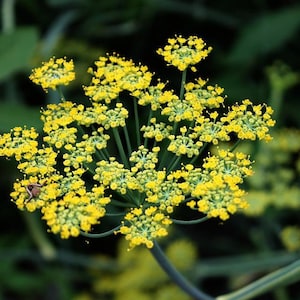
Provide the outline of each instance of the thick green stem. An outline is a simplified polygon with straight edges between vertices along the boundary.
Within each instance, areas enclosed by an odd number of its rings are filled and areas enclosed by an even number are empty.
[[[162,268],[168,275],[177,285],[194,299],[197,300],[214,300],[214,298],[206,294],[199,290],[194,286],[186,280],[186,278],[175,269],[175,268],[165,255],[156,241],[154,241],[154,246],[150,250],[152,254],[156,260]]]
[[[244,300],[253,299],[257,296],[263,294],[276,288],[286,283],[291,283],[300,279],[300,260],[299,260],[289,265],[269,274],[259,279],[239,290],[229,294],[220,296],[215,299],[220,300]]]

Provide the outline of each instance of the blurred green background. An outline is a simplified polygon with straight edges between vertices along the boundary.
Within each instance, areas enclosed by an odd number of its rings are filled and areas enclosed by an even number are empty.
[[[196,75],[224,87],[229,104],[249,97],[254,103],[266,102],[274,107],[278,122],[274,134],[278,135],[278,142],[269,146],[256,146],[250,150],[263,168],[258,168],[256,180],[248,183],[249,197],[259,203],[265,203],[256,211],[234,216],[224,223],[214,220],[202,224],[185,227],[177,227],[162,244],[166,247],[184,236],[187,240],[192,241],[196,253],[194,267],[185,271],[187,276],[207,292],[214,296],[228,292],[245,284],[270,271],[299,258],[299,248],[293,249],[282,239],[281,231],[287,226],[300,226],[299,216],[300,198],[299,186],[300,102],[299,72],[300,68],[300,2],[295,0],[253,0],[249,1],[223,0],[206,1],[200,0],[39,0],[1,0],[0,66],[0,133],[8,132],[13,126],[35,126],[41,130],[42,125],[39,119],[39,107],[55,101],[55,93],[45,93],[27,79],[32,69],[52,56],[74,58],[78,78],[67,90],[68,99],[79,99],[83,97],[81,86],[88,83],[87,69],[101,55],[114,52],[146,65],[164,81],[169,80],[175,89],[180,79],[177,71],[165,65],[155,52],[157,48],[164,46],[168,38],[176,34],[201,36],[214,50],[200,66]],[[98,240],[82,238],[65,241],[47,233],[47,228],[37,213],[29,215],[18,211],[9,196],[14,180],[20,176],[13,161],[0,159],[1,208],[0,213],[0,300],[53,299],[159,299],[190,299],[176,291],[172,293],[162,289],[168,284],[165,278],[145,287],[139,282],[126,285],[126,276],[119,276],[129,266],[122,265],[119,240],[114,236]],[[300,300],[300,292],[295,283],[256,298],[260,300]],[[117,290],[118,285],[129,288],[132,293],[122,298]],[[105,290],[98,288],[102,278],[116,287]],[[185,249],[178,250],[179,260],[186,256]],[[139,272],[139,267],[131,263],[131,272]],[[299,243],[300,235],[296,233],[291,237]],[[283,133],[285,129],[294,130],[292,135]],[[271,193],[274,197],[266,202],[266,195]],[[184,210],[178,216],[184,218]],[[149,281],[153,280],[153,275],[149,274]]]

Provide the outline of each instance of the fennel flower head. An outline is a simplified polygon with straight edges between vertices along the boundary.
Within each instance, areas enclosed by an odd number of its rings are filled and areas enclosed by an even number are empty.
[[[199,214],[199,220],[214,218],[226,220],[236,212],[247,207],[245,192],[241,187],[245,177],[252,175],[252,163],[248,154],[236,151],[236,143],[245,140],[270,140],[269,128],[276,123],[271,117],[272,109],[265,104],[254,105],[248,98],[225,108],[226,104],[223,88],[209,83],[201,77],[188,81],[189,71],[196,71],[196,65],[208,56],[212,49],[201,38],[194,36],[187,37],[175,36],[162,48],[157,51],[168,65],[176,67],[182,78],[178,93],[168,87],[168,83],[155,79],[148,67],[115,54],[100,57],[88,71],[91,76],[90,84],[82,88],[90,102],[86,104],[62,99],[58,104],[49,104],[40,111],[44,132],[37,132],[34,128],[18,127],[0,136],[0,156],[15,157],[23,177],[15,182],[11,196],[12,200],[20,210],[40,211],[51,232],[65,238],[96,234],[102,218],[111,218],[115,225],[110,231],[104,232],[102,236],[112,233],[124,235],[131,249],[140,244],[152,249],[154,240],[166,236],[172,223],[185,223],[173,218],[173,213],[185,206]],[[57,89],[73,80],[75,76],[73,62],[63,58],[52,58],[40,68],[34,69],[30,77],[33,82],[42,86],[44,90]],[[214,146],[217,150],[211,153],[209,146]]]

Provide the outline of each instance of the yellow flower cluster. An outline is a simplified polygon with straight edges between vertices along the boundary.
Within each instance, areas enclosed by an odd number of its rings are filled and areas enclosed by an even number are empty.
[[[252,105],[249,100],[244,100],[241,105],[236,104],[226,113],[220,113],[216,110],[225,104],[222,88],[210,85],[200,78],[192,81],[186,80],[186,70],[205,58],[212,48],[206,48],[202,39],[193,36],[188,38],[178,36],[170,40],[168,45],[158,51],[168,63],[184,71],[180,95],[167,88],[167,83],[157,82],[152,84],[153,75],[147,67],[114,54],[99,58],[95,63],[95,69],[88,69],[92,75],[91,84],[84,87],[85,95],[89,97],[90,103],[85,105],[63,100],[57,104],[50,104],[42,110],[41,117],[44,124],[43,135],[39,140],[35,130],[17,127],[9,133],[0,136],[0,156],[14,156],[18,162],[18,168],[25,176],[16,182],[11,196],[18,208],[33,211],[39,208],[51,231],[60,234],[62,238],[79,235],[81,231],[89,232],[95,224],[99,224],[102,217],[117,213],[118,218],[114,216],[118,230],[129,242],[130,248],[143,244],[151,249],[154,239],[168,235],[168,228],[172,223],[172,213],[184,205],[200,212],[200,216],[215,217],[225,220],[232,214],[248,206],[241,185],[246,177],[252,175],[250,158],[246,154],[229,150],[238,139],[271,139],[268,130],[275,124],[271,117],[272,109],[266,105]],[[30,78],[45,89],[67,84],[73,77],[73,63],[62,59],[52,59],[42,67],[35,69]],[[227,150],[221,150],[216,154],[203,157],[204,151],[208,144],[217,145],[221,142],[228,142]]]
[[[270,134],[268,134],[269,128],[275,126],[275,121],[270,118],[273,112],[272,108],[265,105],[253,105],[249,99],[245,99],[241,105],[237,104],[233,106],[227,115],[220,120],[227,125],[228,130],[236,133],[239,139],[256,140],[258,137],[261,141],[263,139],[267,141],[271,140]],[[248,108],[251,107],[251,109]]]
[[[246,208],[248,204],[244,197],[245,192],[238,187],[243,182],[243,178],[252,175],[251,162],[248,157],[248,156],[243,153],[234,153],[220,149],[217,155],[210,156],[205,159],[203,165],[203,170],[190,166],[191,170],[187,175],[186,181],[189,185],[190,193],[196,199],[188,202],[187,205],[192,208],[206,214],[210,217],[218,217],[223,220],[229,219],[229,213],[234,214],[237,210]]]
[[[202,39],[196,36],[192,36],[185,38],[180,35],[173,38],[169,38],[168,43],[163,49],[161,48],[157,50],[158,54],[163,56],[165,61],[172,65],[176,67],[181,71],[185,70],[189,67],[199,63],[202,60],[207,57],[207,55],[212,51],[212,47],[205,48],[206,44]],[[196,71],[195,67],[191,67],[192,71]]]
[[[36,141],[38,134],[34,128],[29,129],[20,127],[14,127],[10,133],[6,133],[0,136],[0,156],[10,157],[14,156],[17,161],[20,161],[23,157],[29,159],[37,153],[38,149],[38,142]]]
[[[116,55],[111,55],[107,57],[100,57],[98,61],[95,62],[96,68],[94,71],[91,67],[89,71],[93,76],[90,86],[84,87],[86,96],[90,97],[94,101],[103,101],[108,104],[113,100],[117,98],[120,92],[126,90],[130,92],[133,92],[137,90],[142,90],[148,87],[152,78],[152,74],[146,66],[136,65],[131,60],[127,60]]]
[[[126,215],[123,222],[128,221],[129,225],[122,225],[119,232],[125,235],[126,240],[129,240],[129,247],[132,248],[139,245],[144,244],[149,248],[153,248],[153,240],[167,235],[167,231],[164,226],[170,225],[172,222],[169,218],[159,211],[157,207],[152,206],[143,210],[143,208],[134,208],[128,213]]]
[[[35,83],[42,86],[46,93],[49,88],[55,90],[56,90],[57,86],[63,85],[67,85],[75,79],[74,65],[72,60],[68,61],[64,58],[60,58],[56,59],[52,58],[47,62],[43,63],[43,67],[35,68],[29,78]]]

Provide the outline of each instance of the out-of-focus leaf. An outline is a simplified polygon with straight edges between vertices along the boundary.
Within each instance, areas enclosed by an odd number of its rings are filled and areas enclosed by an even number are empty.
[[[26,125],[28,127],[35,127],[37,131],[41,131],[42,127],[42,123],[40,119],[40,113],[39,108],[35,107],[34,108],[25,106],[24,105],[16,104],[0,103],[0,132],[8,132],[12,128],[16,126],[22,126]]]
[[[276,12],[264,15],[258,18],[241,30],[239,37],[228,58],[228,64],[250,64],[259,56],[264,55],[276,50],[284,45],[288,40],[292,38],[300,26],[300,6],[296,6]]]
[[[70,26],[73,21],[74,21],[78,14],[76,10],[68,10],[61,15],[53,21],[51,26],[49,26],[49,29],[45,36],[44,35],[42,46],[40,50],[43,56],[46,57],[50,56],[53,51],[53,49],[66,30],[68,26]]]
[[[31,274],[28,272],[16,270],[11,270],[10,274],[8,273],[6,274],[10,276],[5,276],[5,282],[3,282],[7,288],[20,293],[28,292],[33,290],[40,289],[44,284],[43,279],[45,278],[41,277],[41,274]]]
[[[38,35],[36,29],[32,27],[21,27],[9,33],[4,33],[0,34],[0,81],[2,80],[14,72],[21,70],[25,67],[28,67],[30,58],[31,58],[36,45],[38,40]]]
[[[77,4],[79,4],[83,1],[79,0],[48,0],[46,1],[48,5],[53,6],[64,6],[72,4],[72,5]]]

